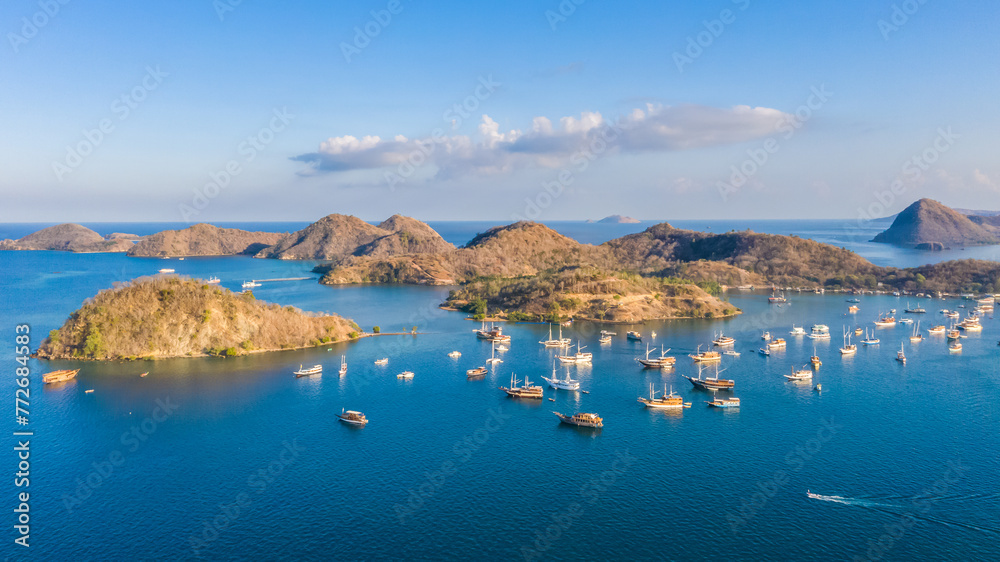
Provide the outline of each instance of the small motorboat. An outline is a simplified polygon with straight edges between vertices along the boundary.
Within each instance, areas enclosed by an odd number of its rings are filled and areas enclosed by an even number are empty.
[[[363,427],[369,422],[363,413],[356,411],[347,411],[342,409],[342,413],[337,415],[340,421],[355,426]]]
[[[414,373],[410,371],[403,371],[397,375],[398,380],[399,379],[411,379],[414,377]]]
[[[448,356],[452,358],[459,358],[463,355],[459,351],[455,350],[455,351],[450,352],[449,351]]]
[[[386,357],[387,358],[376,359],[374,362],[375,365],[380,366],[384,366],[388,364],[389,359]]]

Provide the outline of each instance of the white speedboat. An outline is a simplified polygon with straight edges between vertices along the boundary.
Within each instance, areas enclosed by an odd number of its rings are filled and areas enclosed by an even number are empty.
[[[258,287],[262,285],[254,280],[252,280],[248,282],[243,282],[241,286],[242,286],[243,289],[248,289]]]

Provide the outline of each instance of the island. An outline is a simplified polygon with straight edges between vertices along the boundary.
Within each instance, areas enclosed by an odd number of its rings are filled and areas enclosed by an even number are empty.
[[[37,357],[44,359],[115,360],[153,359],[201,356],[232,356],[269,351],[312,347],[356,338],[363,334],[356,323],[335,315],[308,314],[292,307],[257,301],[251,292],[239,294],[195,279],[183,279],[176,276],[141,278],[100,292],[69,317],[61,328],[51,331],[37,351]]]
[[[1000,217],[979,214],[973,215],[965,215],[934,200],[925,198],[914,202],[896,216],[889,228],[874,237],[873,242],[891,244],[903,247],[928,250],[941,250],[948,247],[1000,244]]]
[[[104,237],[92,230],[81,225],[72,223],[66,223],[45,228],[17,240],[0,240],[0,250],[44,250],[78,252],[82,253],[99,252],[126,252],[134,245],[128,235],[117,233]]]
[[[200,223],[181,230],[167,230],[148,236],[130,248],[127,255],[135,257],[221,256],[246,254],[253,255],[265,248],[276,243],[285,233],[254,232],[237,229],[221,228],[208,224]]]
[[[608,224],[639,224],[641,221],[631,217],[620,215],[611,215],[597,221],[597,223]]]

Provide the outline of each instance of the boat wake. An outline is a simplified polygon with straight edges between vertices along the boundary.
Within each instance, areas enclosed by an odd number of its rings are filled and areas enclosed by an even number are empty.
[[[901,506],[857,498],[851,498],[834,495],[824,495],[807,492],[808,498],[818,500],[832,502],[856,506],[877,508],[875,507],[898,508]]]
[[[973,530],[996,535],[1000,535],[1000,529],[996,528],[917,514],[906,505],[893,503],[885,503],[859,498],[853,498],[834,495],[822,495],[806,491],[809,499],[824,501],[859,507],[868,508],[888,515],[909,517],[927,522]],[[949,499],[975,499],[971,497],[961,497],[957,496]]]

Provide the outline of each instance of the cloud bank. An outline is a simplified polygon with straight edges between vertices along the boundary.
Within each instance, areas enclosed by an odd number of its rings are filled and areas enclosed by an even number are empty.
[[[496,121],[484,114],[479,125],[477,139],[464,135],[446,135],[438,129],[429,137],[413,139],[398,135],[391,139],[369,136],[359,138],[349,135],[329,138],[321,143],[317,151],[296,156],[291,159],[307,164],[303,175],[431,164],[437,168],[437,176],[446,178],[474,174],[499,174],[522,168],[553,168],[564,166],[575,155],[596,149],[626,153],[665,152],[723,145],[753,140],[772,134],[784,123],[790,122],[794,117],[779,110],[761,107],[737,106],[726,109],[695,105],[663,106],[648,104],[642,109],[635,109],[629,114],[613,121],[596,112],[584,112],[577,116],[562,117],[556,124],[546,117],[534,117],[530,129],[502,131]]]

